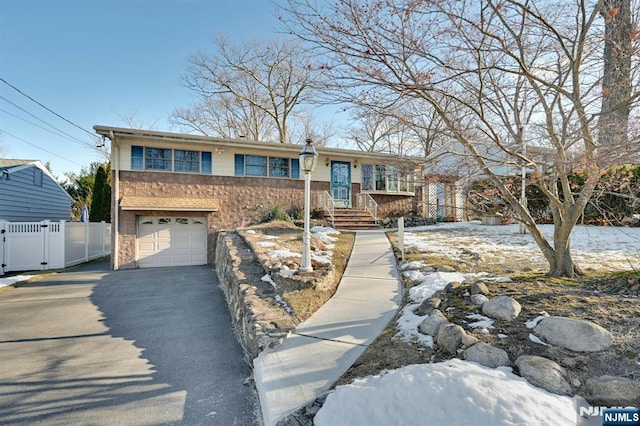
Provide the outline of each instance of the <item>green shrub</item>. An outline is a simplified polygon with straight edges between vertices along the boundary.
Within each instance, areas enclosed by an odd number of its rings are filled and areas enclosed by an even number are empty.
[[[292,219],[289,215],[285,210],[283,206],[279,204],[274,204],[263,216],[260,223],[265,223],[274,221],[278,220],[287,221],[292,221]]]

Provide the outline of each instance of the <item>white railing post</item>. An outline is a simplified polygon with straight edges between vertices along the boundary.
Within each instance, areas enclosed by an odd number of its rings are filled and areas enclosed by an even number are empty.
[[[378,221],[377,210],[378,205],[377,204],[370,194],[366,193],[358,193],[356,199],[358,208],[363,208],[371,214],[375,221]]]
[[[66,220],[60,220],[59,225],[59,235],[56,249],[62,253],[60,258],[61,260],[61,267],[66,269]]]
[[[328,191],[324,191],[319,194],[321,201],[321,206],[323,210],[328,214],[330,219],[329,222],[333,224],[335,211],[335,202],[331,196]]]
[[[89,236],[90,228],[90,222],[88,221],[84,223],[84,260],[85,262],[89,260],[89,248],[90,240]]]
[[[6,223],[4,220],[0,220],[0,276],[3,276],[5,272],[4,271],[4,262],[5,260],[4,253],[6,241]]]
[[[41,237],[42,249],[42,255],[41,270],[48,270],[48,264],[50,256],[50,232],[49,234],[51,224],[49,220],[45,220],[41,222],[41,228],[40,228],[42,239]]]
[[[103,257],[105,254],[106,248],[105,250],[105,245],[106,237],[105,239],[106,227],[106,223],[105,221],[101,221],[101,253]]]

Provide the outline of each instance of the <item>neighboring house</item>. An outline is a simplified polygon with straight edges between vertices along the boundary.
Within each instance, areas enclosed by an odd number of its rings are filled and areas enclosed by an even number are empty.
[[[71,219],[71,206],[73,199],[56,181],[54,177],[40,161],[30,160],[0,159],[0,220],[19,222],[28,222],[48,220],[57,221]]]
[[[114,269],[142,267],[204,264],[212,262],[217,231],[257,221],[276,203],[287,209],[304,206],[304,177],[299,168],[299,153],[301,145],[247,141],[153,131],[94,126],[95,132],[112,141],[111,160],[113,174],[112,207],[113,241],[112,262]],[[311,176],[311,190],[314,195],[329,193],[337,206],[355,207],[363,196],[376,201],[378,218],[405,215],[421,215],[429,210],[420,179],[423,165],[420,159],[351,150],[317,147],[319,156],[317,165]]]

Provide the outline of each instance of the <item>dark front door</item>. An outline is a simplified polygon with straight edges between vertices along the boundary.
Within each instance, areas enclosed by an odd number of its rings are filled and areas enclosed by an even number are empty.
[[[331,196],[338,207],[351,207],[351,185],[350,162],[331,161]]]

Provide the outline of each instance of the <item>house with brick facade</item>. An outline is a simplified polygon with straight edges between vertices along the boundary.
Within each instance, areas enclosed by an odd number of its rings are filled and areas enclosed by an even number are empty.
[[[93,126],[97,134],[111,141],[112,193],[112,265],[114,269],[163,266],[192,265],[212,263],[216,236],[219,231],[258,221],[276,203],[287,209],[302,208],[304,204],[304,177],[299,166],[300,145],[274,143],[102,126]],[[317,165],[311,176],[312,208],[323,212],[330,222],[341,208],[365,210],[375,220],[401,215],[422,216],[429,212],[427,193],[422,188],[423,164],[418,158],[402,158],[392,155],[324,147],[316,147],[319,156]]]

